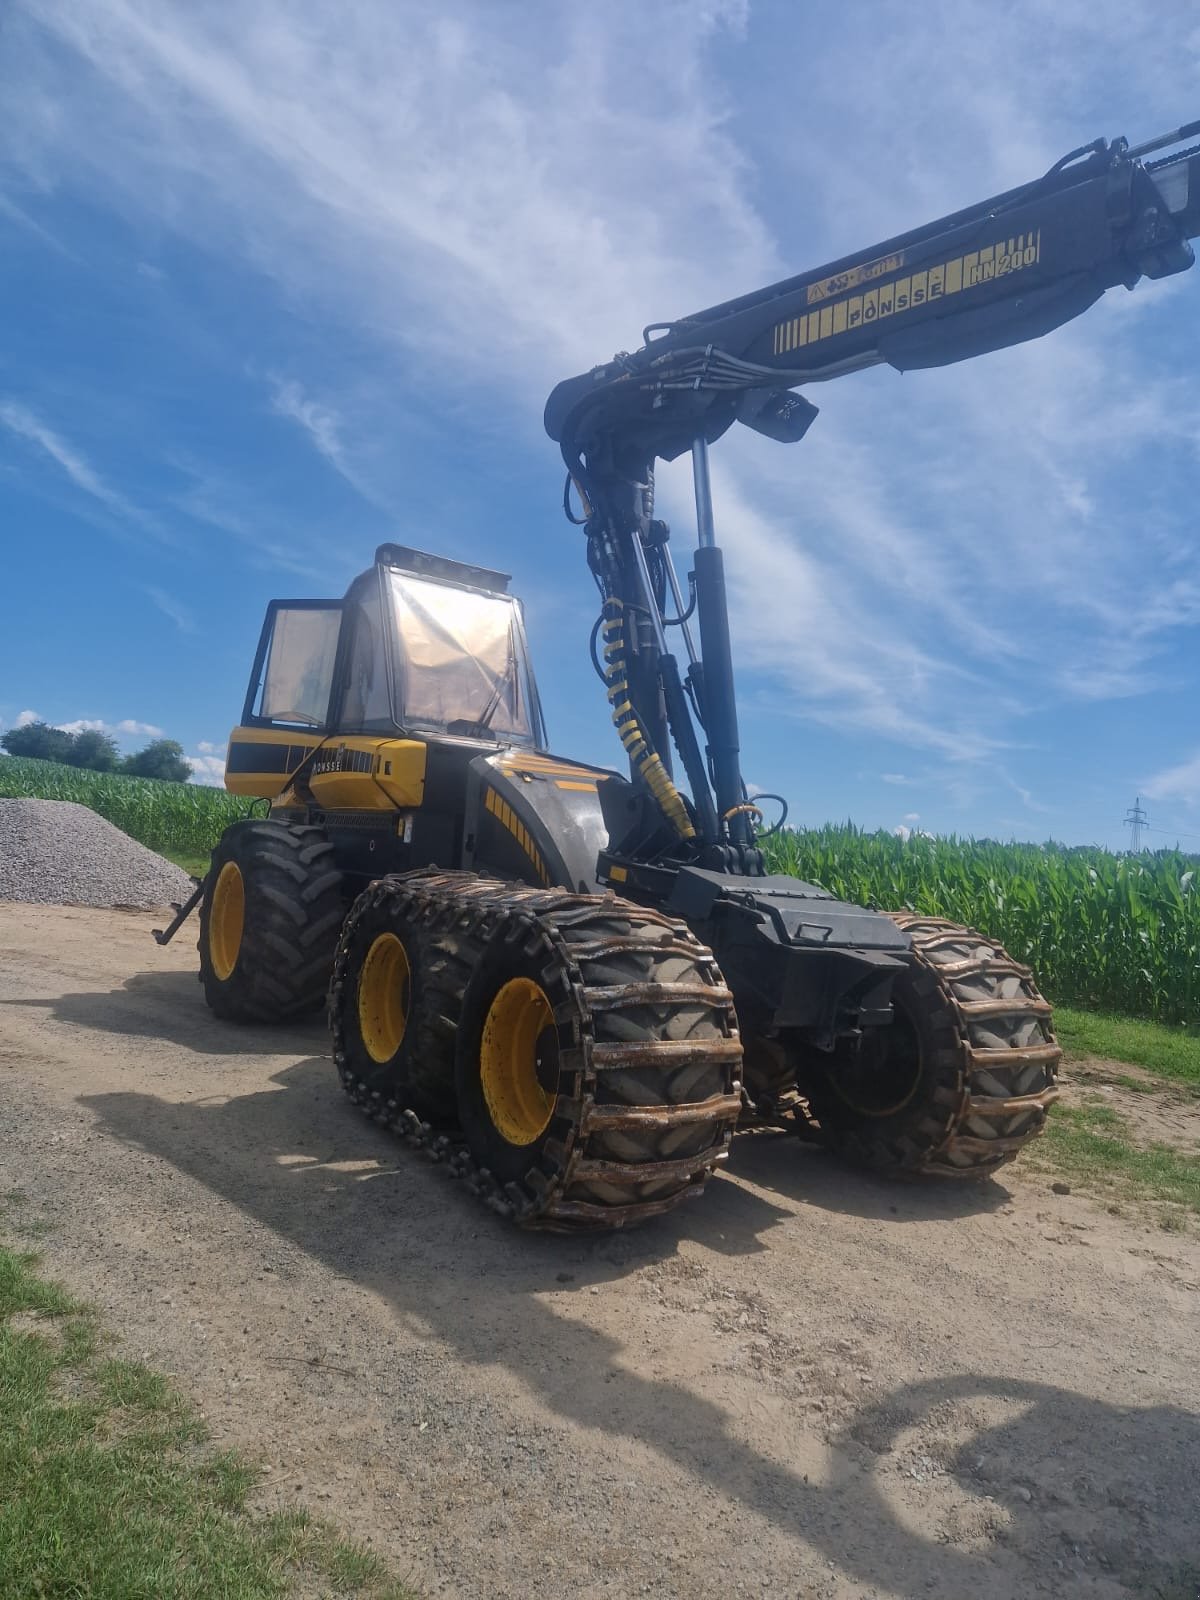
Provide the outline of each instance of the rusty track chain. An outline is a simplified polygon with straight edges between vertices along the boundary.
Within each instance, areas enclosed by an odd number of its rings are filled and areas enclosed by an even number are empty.
[[[972,929],[938,918],[902,912],[889,915],[913,939],[913,950],[924,969],[936,979],[940,997],[952,1013],[959,1047],[959,1088],[953,1103],[941,1102],[947,1114],[944,1137],[920,1165],[921,1172],[942,1177],[974,1177],[1005,1164],[1043,1130],[1049,1106],[1059,1097],[1055,1079],[1062,1054],[1052,1030],[1052,1008],[1037,988],[1030,968],[1012,959],[1001,945]]]
[[[535,1188],[500,1181],[475,1158],[458,1130],[439,1130],[410,1108],[371,1089],[350,1071],[334,1029],[334,1058],[346,1092],[365,1113],[460,1180],[491,1210],[519,1226],[569,1232],[626,1226],[667,1211],[700,1191],[716,1166],[725,1160],[742,1103],[739,1073],[741,1050],[732,998],[713,956],[680,920],[615,897],[533,887],[431,868],[378,880],[359,899],[343,927],[330,1003],[332,1021],[342,957],[358,914],[386,899],[413,921],[430,948],[452,956],[450,964],[473,968],[496,935],[524,938],[526,951],[545,955],[562,997],[554,1006],[579,1024],[572,1047],[580,1085],[551,1142],[559,1161],[557,1174],[533,1174]],[[598,1073],[647,1066],[693,1065],[707,1057],[721,1068],[723,1092],[701,1101],[639,1105],[597,1101]],[[705,1044],[663,1039],[632,1045],[595,1039],[594,1017],[635,1005],[707,1007],[720,1034]],[[684,1125],[709,1127],[713,1138],[693,1155],[661,1162],[620,1162],[604,1157],[603,1137],[620,1128],[670,1130]],[[699,981],[687,984],[588,985],[584,968],[597,959],[623,953],[682,956],[695,968]],[[614,1203],[587,1194],[589,1180],[629,1191],[655,1178],[681,1184],[669,1194]],[[460,1023],[462,984],[441,989],[442,1014],[433,1020],[435,1031],[449,1042]],[[615,918],[631,923],[630,937],[603,932],[602,923]],[[655,930],[658,938],[633,937],[632,928]],[[587,939],[590,924],[600,937]]]

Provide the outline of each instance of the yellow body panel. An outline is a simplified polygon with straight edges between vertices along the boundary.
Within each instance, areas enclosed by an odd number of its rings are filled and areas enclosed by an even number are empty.
[[[308,783],[315,798],[324,808],[386,810],[420,806],[423,802],[427,747],[423,741],[371,735],[333,735],[325,737],[307,731],[238,726],[230,735],[225,782],[229,792],[275,800],[289,787],[291,773],[319,746],[320,752],[309,771]]]

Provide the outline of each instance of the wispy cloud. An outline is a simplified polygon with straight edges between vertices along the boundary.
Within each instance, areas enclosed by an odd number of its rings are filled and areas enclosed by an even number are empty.
[[[13,400],[0,400],[0,424],[20,438],[37,447],[56,464],[75,486],[113,512],[125,517],[138,515],[128,501],[108,485],[78,450],[25,406]]]
[[[144,591],[158,610],[174,623],[181,633],[195,634],[198,630],[191,613],[171,595],[156,586],[145,586]]]
[[[317,452],[366,499],[374,498],[362,477],[354,468],[343,440],[344,422],[334,409],[311,398],[300,382],[294,379],[272,378],[271,408],[277,415],[295,423],[306,433]]]
[[[0,218],[5,218],[31,234],[58,254],[70,258],[72,253],[53,234],[8,196],[0,192]]]
[[[84,496],[89,518],[118,538],[127,538],[133,528],[162,540],[167,536],[158,518],[112,486],[77,446],[25,404],[15,399],[0,397],[0,426],[50,460],[69,483]]]
[[[1140,791],[1150,800],[1167,799],[1178,799],[1191,806],[1200,800],[1200,752],[1143,780]]]

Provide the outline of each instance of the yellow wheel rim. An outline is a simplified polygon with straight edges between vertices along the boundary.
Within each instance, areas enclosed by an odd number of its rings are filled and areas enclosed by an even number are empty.
[[[539,1079],[539,1065],[545,1076],[554,1065],[557,1047],[552,1006],[538,983],[526,978],[514,978],[501,987],[493,999],[485,1021],[480,1048],[481,1082],[486,1106],[495,1128],[510,1145],[525,1146],[536,1141],[550,1124],[556,1098]]]
[[[245,907],[245,888],[242,874],[236,862],[228,861],[221,867],[213,892],[208,924],[208,947],[213,970],[220,981],[229,980],[236,966],[243,937]]]
[[[365,1047],[372,1060],[381,1064],[391,1060],[399,1049],[405,1034],[409,1014],[411,990],[411,969],[404,945],[394,933],[386,932],[377,936],[369,948],[359,976],[357,1000],[360,1032]]]

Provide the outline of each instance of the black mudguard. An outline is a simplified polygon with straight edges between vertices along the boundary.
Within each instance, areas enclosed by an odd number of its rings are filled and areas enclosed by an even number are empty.
[[[469,767],[463,865],[472,870],[542,886],[557,886],[583,892],[597,892],[597,858],[607,839],[597,788],[599,780],[613,775],[605,770],[534,752],[513,749],[476,758]]]

